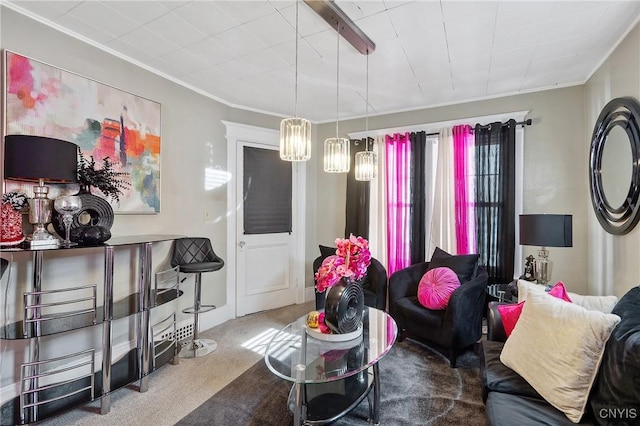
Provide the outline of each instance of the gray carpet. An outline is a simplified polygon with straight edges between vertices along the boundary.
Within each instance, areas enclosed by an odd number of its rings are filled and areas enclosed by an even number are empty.
[[[481,397],[481,383],[478,356],[471,350],[458,358],[458,369],[451,369],[445,356],[438,351],[409,339],[402,342],[397,342],[391,350],[380,362],[381,392],[381,425],[485,425],[484,407]],[[181,426],[198,425],[231,425],[280,426],[292,423],[293,417],[286,407],[286,403],[291,384],[272,375],[262,359],[176,424]],[[366,398],[353,412],[338,421],[334,425],[367,425],[368,407]]]

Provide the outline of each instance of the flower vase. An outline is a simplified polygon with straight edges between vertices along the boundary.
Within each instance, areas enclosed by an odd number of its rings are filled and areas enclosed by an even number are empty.
[[[364,294],[361,283],[343,278],[340,282],[326,290],[325,313],[325,323],[333,333],[340,334],[351,333],[355,332],[362,327],[362,321],[364,309]]]

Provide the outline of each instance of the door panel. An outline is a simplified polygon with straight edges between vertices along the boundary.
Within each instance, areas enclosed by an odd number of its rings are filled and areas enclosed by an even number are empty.
[[[289,232],[251,234],[245,233],[244,214],[244,201],[248,192],[255,188],[248,184],[237,184],[237,211],[236,250],[237,268],[236,315],[240,316],[259,311],[281,307],[296,303],[296,283],[294,279],[294,259],[296,238],[295,229]],[[270,142],[261,143],[254,141],[239,141],[236,158],[238,175],[244,178],[238,182],[253,182],[264,177],[265,170],[274,165],[266,156],[257,156],[265,159],[263,164],[255,164],[252,168],[258,170],[244,170],[244,148],[270,150],[277,156],[278,146]],[[294,190],[291,196],[291,202],[296,205],[296,195]],[[269,214],[267,203],[265,203],[265,217]],[[292,180],[292,173],[282,175]],[[273,181],[272,185],[283,185]],[[281,206],[276,205],[271,208],[277,209]],[[285,165],[292,168],[291,162]]]

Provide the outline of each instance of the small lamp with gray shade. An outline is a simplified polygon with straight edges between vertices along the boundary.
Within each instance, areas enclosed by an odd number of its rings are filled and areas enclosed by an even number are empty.
[[[7,135],[5,139],[4,154],[4,171],[5,179],[18,181],[39,182],[33,188],[34,198],[28,200],[29,206],[29,222],[34,225],[34,232],[26,237],[31,247],[43,247],[58,246],[59,240],[47,231],[47,224],[51,222],[53,201],[47,197],[49,189],[44,183],[72,183],[77,181],[77,156],[78,148],[75,144],[62,140],[39,136],[19,135]]]
[[[520,245],[540,246],[538,253],[538,257],[534,263],[534,271],[537,284],[547,285],[550,280],[550,268],[549,253],[546,247],[572,247],[572,215],[548,214],[529,214],[519,216],[520,241]]]

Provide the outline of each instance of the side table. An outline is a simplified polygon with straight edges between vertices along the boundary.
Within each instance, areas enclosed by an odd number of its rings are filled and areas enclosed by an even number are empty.
[[[488,297],[487,304],[491,301],[496,301],[506,303],[517,303],[517,295],[513,294],[511,289],[510,284],[491,284],[487,286],[487,293]]]
[[[373,401],[369,399],[370,423],[379,424],[380,381],[378,367],[378,361],[388,353],[397,338],[397,325],[391,316],[383,311],[365,306],[363,318],[363,331],[360,337],[344,342],[330,342],[309,336],[306,331],[306,315],[289,324],[274,335],[265,352],[265,361],[270,371],[277,376],[293,383],[289,396],[288,405],[294,416],[294,425],[310,425],[331,423],[350,412],[365,398],[370,398],[373,389]]]

